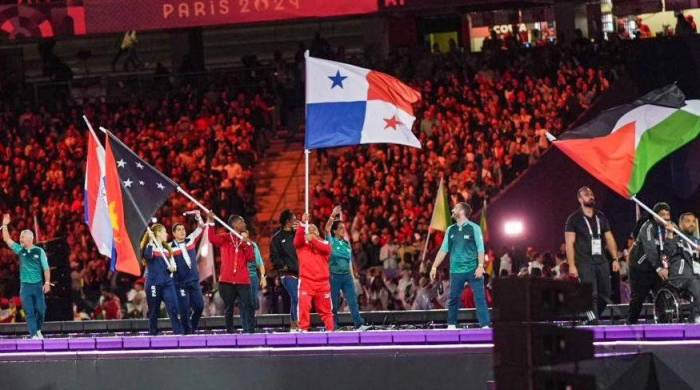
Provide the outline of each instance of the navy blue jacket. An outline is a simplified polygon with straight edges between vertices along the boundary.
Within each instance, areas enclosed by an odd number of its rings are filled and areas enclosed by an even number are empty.
[[[199,227],[185,238],[184,242],[178,242],[174,240],[170,243],[175,261],[177,266],[177,271],[175,275],[176,284],[185,284],[191,282],[199,283],[199,277],[197,259],[197,244],[203,231],[201,227]],[[184,256],[183,251],[186,251],[189,256],[191,264],[192,265],[188,266]]]
[[[155,248],[152,244],[148,244],[143,252],[143,257],[146,261],[146,281],[148,285],[153,285],[160,286],[174,283],[173,276],[172,278],[166,260],[169,256],[168,250],[163,249],[164,253]]]

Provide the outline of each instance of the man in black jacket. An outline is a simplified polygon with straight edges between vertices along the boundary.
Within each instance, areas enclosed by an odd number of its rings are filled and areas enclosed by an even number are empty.
[[[650,292],[656,288],[660,281],[668,279],[668,266],[662,257],[663,253],[663,244],[666,238],[668,230],[665,226],[670,226],[671,220],[671,209],[667,203],[661,202],[653,206],[653,211],[661,217],[661,221],[653,217],[644,223],[638,233],[630,262],[631,301],[629,307],[628,324],[637,324],[643,304]],[[640,256],[633,256],[637,252]]]
[[[677,289],[688,291],[693,297],[691,316],[695,323],[700,323],[700,281],[693,271],[693,263],[698,260],[698,250],[679,236],[669,231],[664,247],[664,253],[669,257],[669,283]],[[692,213],[683,213],[679,219],[680,231],[697,244],[700,240],[694,236],[697,224],[696,216]]]
[[[298,319],[297,315],[298,297],[298,278],[299,270],[296,249],[294,246],[294,238],[296,229],[298,225],[298,221],[292,210],[286,209],[280,215],[280,222],[281,228],[272,236],[270,250],[271,260],[290,299],[291,330],[294,331],[298,329]]]

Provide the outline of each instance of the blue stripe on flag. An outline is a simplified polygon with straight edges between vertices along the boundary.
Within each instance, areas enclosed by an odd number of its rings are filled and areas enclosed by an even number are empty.
[[[86,188],[84,191],[84,219],[86,224],[90,227],[90,216],[91,218],[89,211],[89,201],[88,192]]]
[[[115,272],[116,270],[117,254],[116,245],[114,244],[114,240],[112,240],[112,254],[110,260],[110,270],[111,272]]]
[[[306,140],[305,144],[307,149],[312,149],[353,145],[360,145],[362,129],[364,124],[366,108],[366,101],[360,101],[358,102],[316,103],[312,104],[307,104],[307,119]]]

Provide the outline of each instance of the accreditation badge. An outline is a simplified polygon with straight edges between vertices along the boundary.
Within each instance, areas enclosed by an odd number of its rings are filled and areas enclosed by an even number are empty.
[[[596,256],[597,255],[602,255],[602,241],[599,237],[598,239],[592,239],[591,244],[592,242],[592,255]]]

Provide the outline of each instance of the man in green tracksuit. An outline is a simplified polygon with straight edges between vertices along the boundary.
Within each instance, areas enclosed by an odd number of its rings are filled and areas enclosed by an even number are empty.
[[[20,244],[14,242],[11,238],[8,229],[10,218],[9,214],[4,214],[0,228],[3,240],[19,258],[20,264],[20,295],[27,319],[30,337],[34,339],[42,339],[41,329],[43,324],[46,309],[45,296],[51,289],[50,274],[46,252],[40,247],[33,245],[34,235],[31,230],[23,230],[20,235]]]
[[[485,273],[484,266],[485,255],[483,238],[480,226],[468,220],[467,216],[471,214],[471,208],[467,203],[461,202],[452,209],[452,217],[457,223],[452,225],[447,228],[442,244],[430,272],[431,280],[435,280],[437,269],[449,252],[450,256],[450,292],[448,306],[448,329],[456,329],[458,312],[465,283],[469,283],[473,293],[480,327],[490,326],[490,319],[486,297],[483,277]]]

